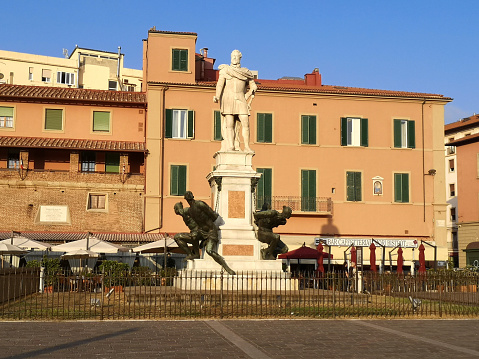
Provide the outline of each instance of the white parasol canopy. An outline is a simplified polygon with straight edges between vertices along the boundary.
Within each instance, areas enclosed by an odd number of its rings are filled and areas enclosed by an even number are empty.
[[[4,265],[3,256],[6,255],[19,255],[27,253],[28,252],[14,245],[6,243],[0,243],[0,253],[1,257],[2,267],[3,269]]]
[[[75,259],[94,258],[99,257],[99,254],[95,252],[90,251],[90,250],[83,249],[79,249],[69,252],[68,252],[61,256],[61,258],[66,259]]]
[[[184,253],[179,247],[177,243],[171,238],[167,238],[165,239],[161,239],[157,241],[149,243],[133,248],[133,252],[148,253],[163,253],[165,250],[165,245],[167,251],[175,252],[179,252]]]
[[[50,247],[52,251],[63,252],[72,252],[78,250],[88,250],[92,252],[99,253],[110,253],[127,252],[130,250],[123,246],[100,240],[94,237],[90,237],[54,246]]]
[[[43,243],[30,239],[20,236],[14,236],[16,237],[5,239],[6,240],[1,240],[0,243],[12,244],[22,249],[30,250],[34,249],[43,250],[48,250],[51,246],[51,245],[44,243]]]

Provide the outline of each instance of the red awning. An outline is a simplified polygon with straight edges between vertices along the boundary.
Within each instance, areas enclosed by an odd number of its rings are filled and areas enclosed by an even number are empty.
[[[283,254],[278,255],[278,258],[283,259],[318,259],[320,255],[317,250],[313,248],[307,247],[304,244],[303,246],[297,249],[288,252]],[[333,258],[333,255],[330,256],[329,253],[323,252],[323,258]]]

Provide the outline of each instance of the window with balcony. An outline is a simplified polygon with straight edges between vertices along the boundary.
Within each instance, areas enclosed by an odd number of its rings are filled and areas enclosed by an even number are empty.
[[[415,148],[415,121],[408,120],[394,119],[394,148]]]
[[[272,203],[272,168],[257,168],[257,172],[262,174],[259,180],[257,185],[256,200],[256,206],[258,209],[262,208],[265,203],[271,207]]]
[[[368,147],[368,118],[341,118],[341,146],[357,146]]]
[[[301,170],[301,211],[316,211],[316,170]]]
[[[182,109],[166,109],[165,128],[165,138],[172,138],[185,139],[194,137],[194,111],[190,110]]]

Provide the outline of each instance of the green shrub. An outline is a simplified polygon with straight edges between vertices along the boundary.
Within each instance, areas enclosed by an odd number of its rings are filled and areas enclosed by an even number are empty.
[[[127,276],[129,271],[129,267],[128,264],[110,260],[104,260],[99,268],[105,276],[104,282],[107,287],[122,285],[122,284]]]

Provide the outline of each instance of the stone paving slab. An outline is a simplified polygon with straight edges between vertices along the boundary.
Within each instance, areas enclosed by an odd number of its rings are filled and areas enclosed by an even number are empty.
[[[479,358],[479,320],[199,320],[195,321],[96,321],[28,322],[0,322],[0,358],[157,358],[217,358],[221,359],[252,358],[258,359],[277,358],[417,358],[425,359],[442,357],[465,358]]]

